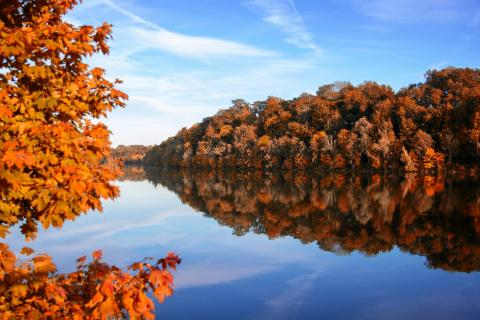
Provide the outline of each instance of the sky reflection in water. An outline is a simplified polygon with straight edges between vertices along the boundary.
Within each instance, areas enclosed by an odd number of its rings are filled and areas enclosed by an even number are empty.
[[[106,261],[123,266],[147,256],[159,257],[172,250],[184,259],[175,275],[176,290],[173,296],[157,308],[157,317],[167,319],[353,319],[477,319],[480,315],[480,284],[479,239],[473,218],[453,219],[448,214],[432,221],[427,217],[440,214],[441,202],[453,201],[448,207],[454,213],[478,202],[478,190],[457,190],[459,185],[436,181],[431,183],[432,191],[414,181],[409,191],[405,191],[405,180],[389,184],[370,177],[353,188],[355,181],[344,177],[342,185],[335,176],[331,182],[311,183],[322,179],[290,177],[260,179],[254,176],[237,177],[207,174],[147,172],[146,178],[142,170],[128,176],[138,181],[120,181],[121,198],[106,204],[103,214],[93,213],[79,217],[75,222],[68,222],[59,230],[40,231],[37,240],[28,245],[38,252],[45,252],[53,256],[61,271],[73,271],[75,258],[99,249],[104,250]],[[315,217],[331,215],[327,222],[343,224],[330,230],[335,239],[326,252],[315,243],[323,235],[313,234],[317,239],[306,240],[314,229]],[[406,224],[401,217],[409,217],[418,223],[413,223],[414,234],[431,228],[434,235],[423,234],[408,245],[398,229]],[[372,254],[372,248],[363,249],[355,248],[355,239],[349,239],[350,228],[353,235],[369,233],[365,243],[379,249],[378,255]],[[445,239],[458,239],[448,251],[462,250],[469,261],[457,261],[462,254],[445,255],[436,246],[446,246]],[[366,218],[359,218],[351,199],[361,199],[373,214]],[[7,238],[7,243],[16,251],[25,244],[18,229]],[[407,201],[412,201],[411,207],[425,206],[420,212],[428,218],[403,214],[409,207]],[[277,217],[284,215],[275,226],[269,225],[269,209],[279,207]],[[440,267],[436,269],[427,267],[427,258],[410,252],[428,254]],[[388,249],[390,240],[374,232],[386,232],[384,227],[391,231],[393,250]],[[250,218],[245,220],[227,218],[241,213]],[[278,236],[271,240],[273,226],[280,228]],[[337,204],[346,196],[347,208]],[[475,271],[468,273],[454,271],[463,268]],[[454,235],[435,235],[440,230]],[[467,235],[454,234],[467,229]],[[323,239],[319,241],[324,248],[327,242]],[[355,249],[349,253],[345,248],[350,246]],[[319,203],[320,199],[328,199],[326,204]],[[298,213],[294,206],[303,209]],[[204,214],[191,208],[201,209]]]

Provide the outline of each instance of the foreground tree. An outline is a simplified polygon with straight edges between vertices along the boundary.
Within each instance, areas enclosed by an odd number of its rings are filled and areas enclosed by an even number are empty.
[[[111,26],[106,23],[99,27],[85,26],[76,27],[62,20],[63,16],[77,4],[78,0],[11,0],[0,3],[0,237],[5,235],[10,227],[22,223],[21,230],[28,240],[35,237],[38,223],[45,227],[60,227],[65,220],[73,220],[80,214],[92,209],[102,210],[101,200],[115,198],[120,191],[112,183],[119,173],[116,168],[101,162],[110,155],[109,131],[103,123],[91,121],[107,115],[114,108],[124,106],[127,95],[115,88],[119,81],[111,82],[105,78],[103,69],[89,67],[83,60],[95,53],[109,54],[107,42],[111,35]],[[85,258],[80,258],[77,271],[69,274],[58,274],[50,256],[38,255],[29,260],[18,260],[5,244],[0,244],[0,319],[7,319],[109,319],[127,316],[132,319],[153,317],[154,304],[147,295],[150,290],[161,301],[172,292],[173,277],[167,269],[174,268],[181,261],[173,253],[155,263],[146,261],[131,265],[128,272],[102,262],[100,250],[93,254],[93,262],[85,264]],[[31,253],[27,248],[22,253]]]
[[[123,271],[117,267],[109,265],[102,261],[102,251],[93,252],[93,260],[87,263],[87,257],[80,257],[77,262],[77,270],[71,273],[63,274],[58,274],[50,256],[44,255],[39,255],[30,260],[18,263],[15,256],[6,245],[0,243],[0,255],[2,259],[0,265],[0,319],[101,319],[124,318],[137,319],[141,318],[154,319],[152,312],[154,305],[146,292],[151,291],[160,302],[173,293],[173,277],[169,270],[175,270],[180,260],[175,254],[169,253],[166,257],[155,262],[148,260],[135,263],[128,268],[128,272]],[[25,247],[21,252],[26,255],[31,254],[31,249]]]
[[[110,151],[109,131],[103,123],[94,123],[90,120],[104,116],[114,108],[124,106],[127,95],[115,88],[115,84],[104,78],[104,70],[98,68],[90,69],[83,59],[97,52],[107,54],[111,27],[107,23],[97,28],[89,26],[76,27],[62,20],[62,16],[77,4],[77,0],[43,0],[15,1],[2,2],[0,9],[0,67],[3,71],[0,75],[0,209],[2,214],[1,223],[4,231],[11,225],[23,220],[25,231],[34,228],[35,221],[39,221],[46,227],[52,225],[58,227],[65,218],[70,219],[90,209],[102,210],[100,198],[112,198],[118,195],[118,188],[111,184],[117,172],[101,163],[101,159],[108,156]]]

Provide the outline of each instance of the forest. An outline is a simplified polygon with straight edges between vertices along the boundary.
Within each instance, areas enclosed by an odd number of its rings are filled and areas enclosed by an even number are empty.
[[[232,101],[232,106],[188,128],[181,129],[177,134],[151,149],[144,158],[144,164],[151,166],[186,167],[198,168],[291,169],[322,168],[326,170],[366,169],[426,173],[438,172],[447,169],[454,171],[474,171],[480,163],[480,69],[448,67],[442,70],[431,70],[426,72],[424,82],[410,85],[395,92],[391,87],[368,81],[356,86],[346,82],[337,82],[319,87],[315,95],[305,93],[291,100],[285,100],[275,97],[249,104],[241,99]]]
[[[129,165],[137,165],[141,164],[143,159],[146,154],[151,148],[151,146],[137,145],[131,145],[127,146],[123,145],[119,145],[116,147],[111,149],[111,153],[108,161],[117,160],[124,164]]]

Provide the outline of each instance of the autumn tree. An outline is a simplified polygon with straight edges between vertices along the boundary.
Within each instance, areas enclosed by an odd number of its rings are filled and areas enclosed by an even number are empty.
[[[118,188],[111,184],[116,175],[116,171],[100,163],[102,159],[109,156],[110,149],[109,132],[104,124],[91,120],[104,116],[114,108],[124,106],[127,95],[115,88],[115,83],[106,79],[102,68],[90,68],[83,60],[95,53],[109,54],[107,42],[111,34],[111,26],[106,23],[99,27],[83,26],[77,27],[62,20],[63,16],[77,4],[77,0],[36,0],[32,1],[8,1],[0,6],[0,67],[3,71],[0,75],[0,173],[0,205],[3,232],[9,226],[23,220],[25,229],[34,228],[34,221],[39,221],[45,226],[60,226],[62,219],[56,217],[71,219],[90,209],[101,210],[101,198],[112,198],[118,195]]]
[[[76,271],[64,274],[59,274],[50,256],[40,254],[28,260],[23,258],[19,261],[10,249],[4,244],[0,244],[0,319],[111,319],[115,318],[146,319],[154,319],[152,312],[154,308],[153,302],[147,295],[150,291],[161,302],[173,293],[173,277],[170,271],[175,269],[181,260],[174,254],[170,252],[166,257],[156,261],[149,259],[132,264],[126,272],[117,267],[109,265],[102,260],[102,251],[95,251],[92,255],[92,260],[87,261],[87,257],[80,257],[77,261]],[[26,257],[34,252],[29,248],[23,247],[21,254]]]
[[[131,145],[127,146],[123,145],[119,145],[111,150],[111,157],[108,161],[117,160],[124,164],[140,164],[145,155],[151,148],[151,146],[135,145]]]
[[[464,171],[478,166],[480,150],[479,132],[480,106],[480,71],[476,69],[446,68],[427,72],[425,82],[408,86],[395,93],[389,86],[367,81],[357,86],[342,82],[321,86],[315,95],[304,93],[297,98],[286,100],[275,97],[249,104],[242,100],[235,100],[231,108],[225,109],[158,145],[147,153],[145,161],[148,165],[195,167],[251,168],[299,170],[316,167],[327,170],[340,170],[364,168],[375,170],[394,170],[402,167],[404,172],[415,171],[422,174],[436,173],[449,168]]]
[[[111,183],[117,176],[118,170],[102,161],[110,155],[109,131],[106,126],[97,120],[115,108],[124,106],[127,95],[116,88],[119,81],[108,80],[103,69],[89,67],[83,60],[97,53],[109,54],[108,42],[111,36],[111,26],[106,23],[98,27],[73,25],[63,20],[63,16],[80,2],[76,0],[13,0],[0,3],[0,236],[4,236],[11,226],[21,223],[21,230],[28,240],[35,237],[38,223],[45,227],[60,227],[65,220],[73,220],[80,214],[92,209],[102,210],[101,200],[115,198],[120,191]],[[57,275],[50,256],[37,256],[27,263],[20,263],[6,245],[0,243],[0,315],[2,319],[19,318],[29,319],[40,318],[116,318],[128,314],[131,318],[152,317],[153,303],[146,295],[150,289],[161,299],[171,292],[171,276],[165,263],[173,268],[180,260],[172,254],[170,260],[132,266],[132,274],[101,262],[99,252],[95,253],[93,262],[85,266],[82,258],[77,272],[66,275]]]
[[[473,147],[475,151],[477,162],[480,163],[480,110],[473,115],[472,124],[473,124],[471,128],[468,132],[469,141]]]

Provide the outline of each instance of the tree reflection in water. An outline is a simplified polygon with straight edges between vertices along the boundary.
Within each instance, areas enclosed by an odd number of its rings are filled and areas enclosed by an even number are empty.
[[[318,176],[307,173],[272,173],[250,172],[237,173],[217,171],[168,171],[146,168],[146,177],[155,185],[161,184],[177,194],[182,202],[233,229],[235,234],[242,235],[250,231],[266,235],[270,238],[291,236],[305,243],[316,242],[320,249],[342,254],[358,251],[368,255],[375,255],[397,247],[406,252],[426,257],[428,267],[451,271],[468,272],[480,270],[480,188],[477,180],[464,178],[448,179],[441,177],[424,176],[390,177],[373,174],[346,175],[341,173]]]

